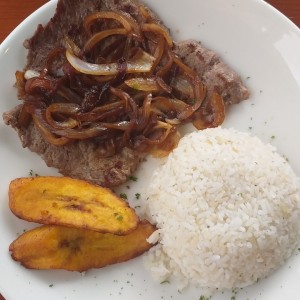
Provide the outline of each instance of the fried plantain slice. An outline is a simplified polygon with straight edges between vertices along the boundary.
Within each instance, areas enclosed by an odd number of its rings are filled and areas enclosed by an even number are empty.
[[[58,225],[67,226],[92,230],[100,232],[106,232],[123,235],[128,233],[136,228],[139,220],[133,209],[128,206],[127,202],[118,197],[108,189],[91,184],[85,181],[66,177],[40,177],[19,178],[12,181],[9,187],[9,205],[12,212],[18,217],[25,220],[50,225]]]
[[[61,269],[80,272],[85,271],[91,268],[100,268],[109,265],[126,261],[138,256],[150,249],[151,245],[145,240],[157,229],[147,221],[139,223],[138,227],[127,235],[121,236],[108,233],[101,233],[88,230],[52,225],[45,225],[26,232],[17,238],[9,247],[13,259],[20,262],[24,267],[32,269]]]

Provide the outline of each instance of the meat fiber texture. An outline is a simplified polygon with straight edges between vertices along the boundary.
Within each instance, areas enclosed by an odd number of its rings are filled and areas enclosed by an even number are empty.
[[[4,122],[16,130],[21,140],[23,146],[40,155],[48,167],[55,167],[63,175],[86,180],[107,187],[114,187],[124,183],[137,168],[140,162],[146,154],[125,147],[120,153],[108,158],[102,157],[96,141],[90,140],[83,140],[60,147],[48,144],[32,123],[28,128],[21,128],[17,121],[21,106],[18,106],[3,115]],[[57,6],[56,13],[46,26],[39,25],[33,37],[25,41],[24,45],[28,50],[27,63],[24,70],[41,71],[48,54],[53,48],[64,45],[64,37],[66,33],[81,48],[87,39],[82,26],[82,20],[88,15],[94,12],[104,10],[119,10],[127,12],[139,22],[145,21],[138,7],[140,2],[129,0],[60,0]],[[177,43],[174,50],[185,63],[197,71],[207,87],[208,95],[215,89],[222,95],[226,104],[237,103],[249,97],[249,93],[238,75],[220,59],[216,53],[204,47],[197,41],[190,40]],[[153,12],[152,17],[162,24]]]

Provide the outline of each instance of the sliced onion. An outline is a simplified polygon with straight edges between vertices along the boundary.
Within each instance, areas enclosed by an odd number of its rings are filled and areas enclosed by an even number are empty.
[[[174,99],[160,96],[158,97],[153,98],[152,105],[151,107],[153,111],[155,111],[159,113],[167,114],[168,112],[172,111],[176,112],[176,116],[177,115],[182,111],[188,107],[189,105],[185,103],[185,102],[178,99]]]
[[[36,92],[41,92],[41,91],[45,92],[50,93],[54,92],[57,88],[57,82],[54,80],[52,80],[40,77],[34,77],[26,81],[25,88],[26,93],[29,94],[36,94]]]
[[[189,80],[185,77],[187,76],[179,75],[172,79],[170,86],[173,88],[177,91],[189,98],[191,99],[195,97],[194,94],[194,90],[190,80]]]
[[[182,62],[180,58],[179,60],[179,57],[175,55],[173,55],[173,59],[175,64],[187,75],[191,78],[194,78],[198,76],[198,74],[191,68]]]
[[[72,103],[81,104],[83,100],[80,96],[71,89],[65,86],[61,85],[60,85],[57,91],[57,94],[65,99],[66,102]]]
[[[76,116],[82,122],[93,122],[98,121],[105,118],[109,116],[109,114],[114,115],[119,112],[120,112],[124,111],[124,107],[125,105],[123,101],[117,101],[101,106],[95,108],[89,112],[85,113],[82,113]]]
[[[72,139],[76,139],[80,140],[90,138],[94,138],[108,133],[108,129],[101,124],[94,124],[88,128],[77,128],[75,129],[69,128],[61,130],[54,130],[53,132],[58,135],[64,137],[66,137]]]
[[[215,92],[214,92],[210,100],[209,105],[209,109],[213,112],[207,116],[207,112],[202,112],[203,109],[200,110],[199,115],[196,115],[196,119],[197,120],[193,121],[193,125],[199,130],[216,127],[220,125],[224,122],[225,116],[225,107],[224,102],[222,96]]]
[[[75,55],[79,55],[81,51],[80,49],[71,38],[67,35],[64,36],[64,37],[66,49],[67,49]]]
[[[36,111],[32,114],[32,118],[35,125],[47,142],[56,146],[62,146],[67,144],[72,141],[70,139],[66,137],[58,137],[53,134],[49,128],[49,127],[46,122],[42,112],[41,110],[34,110]]]
[[[138,115],[138,106],[129,94],[118,88],[115,88],[111,87],[110,89],[113,94],[123,100],[125,105],[125,111],[129,113],[128,114],[130,117],[131,121],[132,121],[136,122]],[[129,106],[131,109],[131,111],[129,111]]]
[[[145,23],[147,24],[143,24],[142,27],[141,26],[143,32],[152,32],[156,34],[162,35],[166,41],[169,47],[173,48],[173,41],[168,32],[165,28],[158,24],[154,23]]]
[[[151,145],[158,145],[165,141],[165,140],[174,128],[173,126],[167,123],[160,121],[158,121],[156,126],[152,129],[152,135],[156,136],[155,135],[154,132],[157,131],[163,130],[163,133],[157,138],[148,138],[148,143]]]
[[[144,18],[146,22],[148,22],[152,20],[152,16],[150,14],[148,9],[142,4],[140,4],[139,7],[139,9]]]
[[[144,99],[142,108],[140,112],[139,113],[138,121],[138,125],[136,129],[139,131],[143,131],[147,125],[149,121],[151,113],[151,109],[152,95],[150,94],[148,94]]]
[[[83,51],[85,53],[89,51],[98,43],[104,39],[110,36],[115,35],[126,35],[127,31],[123,28],[114,28],[116,29],[111,29],[99,32],[95,34],[88,40],[84,46]]]
[[[198,110],[203,102],[204,99],[206,94],[206,89],[204,85],[203,85],[201,81],[196,80],[194,83],[195,102],[195,104],[186,108],[178,115],[178,119],[181,120],[185,120],[189,118],[194,112]]]
[[[160,62],[164,53],[165,47],[165,41],[163,37],[160,37],[158,41],[157,45],[154,52],[155,61],[152,67],[152,72],[153,72]]]
[[[115,75],[119,73],[119,67],[118,63],[102,64],[95,64],[86,62],[80,59],[69,51],[67,49],[66,54],[67,59],[72,66],[79,72],[86,74],[95,75]],[[149,54],[141,50],[141,53],[130,60],[126,63],[127,69],[127,73],[135,73],[150,72],[152,66],[155,58]]]
[[[170,132],[163,142],[158,145],[154,145],[150,150],[151,155],[154,157],[159,158],[166,157],[178,144],[180,139],[180,135],[178,131],[174,129],[174,130]]]
[[[152,77],[148,78],[139,77],[135,77],[127,80],[125,80],[125,84],[133,89],[141,91],[150,92],[159,92],[166,91],[167,93],[171,93],[171,87],[169,87],[160,77],[156,78]]]
[[[177,125],[181,124],[183,120],[179,119],[178,117],[182,111],[183,111],[187,110],[190,106],[184,102],[178,99],[175,99],[163,97],[157,97],[153,99],[152,106],[152,110],[156,112],[160,115],[162,114],[165,115],[165,122],[172,125]],[[174,116],[170,117],[173,113]]]
[[[125,84],[133,89],[142,91],[151,92],[155,92],[162,91],[162,89],[158,84],[155,78],[148,78],[137,77],[126,80],[125,79]]]
[[[71,116],[76,116],[76,114],[80,111],[80,107],[76,104],[70,103],[54,103],[47,107],[45,114],[46,121],[50,124],[49,125],[56,129],[73,128],[77,127],[79,125],[79,121],[74,118],[68,118],[65,120],[61,122],[55,120],[52,116],[53,114],[57,114]]]
[[[84,21],[84,25],[85,29],[87,32],[91,33],[91,28],[94,22],[100,19],[112,19],[117,21],[122,24],[128,34],[132,32],[137,38],[141,40],[143,38],[142,37],[139,26],[135,19],[129,14],[124,12],[118,11],[120,12],[108,11],[101,11],[92,14],[86,17]]]
[[[101,123],[103,126],[109,129],[114,129],[124,131],[128,130],[131,126],[131,122],[127,121],[119,121],[121,122],[111,123]]]
[[[157,76],[158,76],[162,78],[164,78],[165,75],[169,72],[173,65],[174,61],[174,56],[171,51],[170,48],[168,51],[167,49],[167,54],[168,60],[166,64],[159,70],[158,69]]]

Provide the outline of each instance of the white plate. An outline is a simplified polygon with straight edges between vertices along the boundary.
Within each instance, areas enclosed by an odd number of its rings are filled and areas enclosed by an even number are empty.
[[[207,46],[218,52],[226,62],[239,72],[251,91],[251,98],[241,104],[233,106],[228,113],[224,127],[234,127],[243,131],[251,131],[265,141],[273,143],[283,155],[287,156],[296,173],[300,175],[300,140],[299,136],[300,122],[300,30],[284,16],[263,1],[255,0],[209,0],[146,0],[172,30],[175,39],[195,38],[202,41]],[[9,211],[7,194],[9,182],[16,177],[28,176],[31,169],[41,175],[57,174],[55,170],[49,170],[38,156],[22,148],[15,133],[1,122],[0,127],[0,156],[1,160],[0,171],[0,292],[9,300],[21,299],[30,300],[43,298],[45,300],[76,299],[152,299],[187,299],[198,300],[202,293],[201,289],[191,288],[179,294],[174,284],[156,284],[143,266],[141,258],[107,268],[89,271],[84,275],[62,271],[41,271],[27,270],[11,259],[8,249],[9,244],[25,229],[29,227],[28,223],[19,220]],[[1,113],[12,108],[17,103],[16,96],[14,73],[24,65],[26,52],[22,46],[23,40],[33,34],[38,23],[45,24],[54,13],[56,1],[50,1],[24,21],[0,46],[0,109]],[[300,257],[296,255],[282,267],[268,278],[238,292],[236,299],[258,300],[295,299],[299,298],[300,267]],[[151,173],[145,163],[139,172],[137,183],[131,183],[130,195],[136,192],[143,193],[147,177]],[[232,292],[214,295],[213,299],[231,299]]]

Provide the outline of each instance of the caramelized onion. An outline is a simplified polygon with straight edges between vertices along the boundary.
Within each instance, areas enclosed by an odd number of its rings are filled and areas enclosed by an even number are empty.
[[[66,34],[64,38],[65,40],[66,49],[67,49],[72,53],[77,56],[79,56],[81,51],[80,49],[71,38],[67,35]]]
[[[126,147],[148,152],[160,157],[168,154],[177,144],[180,136],[177,129],[178,125],[192,122],[197,129],[219,126],[225,118],[225,107],[222,97],[215,92],[211,97],[207,95],[205,86],[195,71],[184,63],[173,51],[173,42],[167,29],[160,24],[143,5],[139,7],[143,21],[139,23],[128,13],[114,11],[103,11],[94,13],[84,18],[83,25],[87,36],[65,36],[64,48],[53,48],[46,56],[45,62],[40,73],[30,70],[16,73],[17,85],[20,97],[25,101],[19,119],[20,126],[27,126],[32,121],[48,143],[59,146],[78,140],[95,139],[102,155],[106,157],[114,155]],[[81,49],[74,41],[80,41]]]
[[[25,88],[25,92],[28,94],[33,94],[46,92],[44,93],[52,93],[56,90],[57,86],[57,85],[56,81],[54,81],[41,77],[34,77],[26,81]]]
[[[136,20],[132,18],[130,14],[124,12],[118,11],[120,12],[108,11],[100,11],[102,12],[97,12],[90,15],[85,18],[84,22],[84,26],[85,30],[89,33],[91,33],[91,28],[94,22],[100,19],[112,19],[122,24],[127,33],[131,33],[135,35],[137,38],[141,40],[142,38],[141,32],[139,26],[136,21]]]
[[[162,91],[162,89],[155,78],[144,78],[137,77],[126,80],[125,79],[125,84],[132,88],[132,89],[144,91],[149,92],[155,92]]]
[[[194,89],[191,82],[186,76],[182,75],[179,75],[172,79],[170,86],[178,92],[191,99],[195,98],[194,97]]]
[[[60,121],[56,121],[53,117],[53,115],[57,114],[61,115],[62,114],[68,116],[76,116],[76,114],[80,111],[80,107],[76,104],[70,103],[54,103],[47,107],[45,114],[45,118],[49,125],[56,129],[70,128],[74,128],[79,125],[79,121],[73,118],[67,118],[66,120]]]
[[[78,114],[77,117],[81,122],[93,122],[102,120],[108,117],[112,114],[113,115],[117,114],[117,112],[122,112],[124,111],[124,107],[125,105],[123,101],[117,101],[101,106],[97,107],[90,111],[90,112]]]
[[[158,24],[152,23],[145,23],[147,24],[143,24],[142,27],[141,26],[143,32],[153,32],[155,33],[163,36],[169,47],[173,48],[173,41],[169,34],[165,28]]]
[[[68,139],[75,139],[79,140],[98,137],[102,135],[104,135],[108,133],[108,129],[101,124],[95,124],[87,128],[76,128],[78,129],[68,128],[60,130],[53,130],[54,133],[62,137],[64,137]]]
[[[114,28],[116,29],[111,29],[99,32],[95,34],[88,40],[84,46],[83,51],[85,53],[91,50],[96,44],[101,42],[104,39],[110,36],[115,35],[126,35],[126,30],[122,28]]]
[[[89,63],[82,60],[67,50],[66,52],[66,56],[69,62],[77,71],[85,74],[96,75],[116,75],[119,71],[119,67],[118,63],[103,64],[99,64]],[[150,72],[153,63],[155,58],[142,50],[141,54],[134,57],[126,63],[127,73],[133,73]]]
[[[49,127],[41,110],[36,109],[32,117],[34,123],[37,128],[43,136],[47,142],[56,146],[61,146],[65,145],[71,141],[69,138],[65,137],[58,137],[53,134],[49,128]]]
[[[225,116],[225,107],[223,99],[221,95],[215,92],[214,92],[212,96],[208,105],[208,109],[211,110],[211,114],[203,109],[199,111],[198,116],[196,113],[196,120],[193,121],[193,125],[199,130],[216,127],[220,125],[224,122]]]
[[[152,73],[155,69],[159,64],[161,60],[164,53],[165,47],[165,41],[163,37],[160,37],[158,41],[157,46],[155,49],[154,54],[155,60],[152,67]]]

